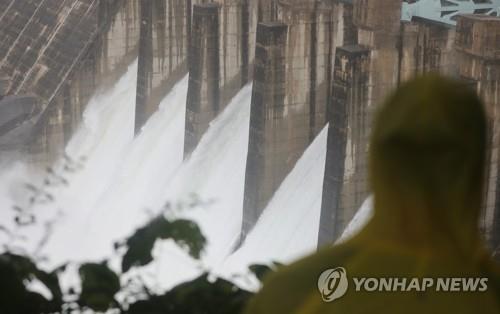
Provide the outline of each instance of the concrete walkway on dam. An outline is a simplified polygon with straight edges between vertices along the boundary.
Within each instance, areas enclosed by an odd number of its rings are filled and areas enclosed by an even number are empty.
[[[494,8],[437,17],[434,11],[416,10],[419,0],[410,5],[397,0],[221,0],[213,1],[191,0],[7,0],[0,4],[0,81],[0,149],[21,151],[22,159],[35,166],[58,165],[70,157],[87,166],[75,184],[79,188],[63,197],[66,205],[83,189],[96,192],[87,206],[97,208],[116,207],[122,194],[135,195],[125,206],[136,207],[135,211],[160,209],[167,199],[199,193],[222,205],[218,220],[227,222],[226,233],[215,232],[222,227],[208,218],[201,223],[222,245],[209,256],[228,256],[231,251],[256,241],[253,232],[274,224],[265,211],[278,212],[277,207],[288,207],[296,193],[304,193],[302,205],[276,215],[302,217],[310,223],[306,242],[304,251],[335,243],[370,194],[367,184],[367,153],[373,113],[384,99],[402,83],[419,74],[433,72],[463,80],[477,91],[484,103],[491,122],[489,139],[487,189],[479,227],[491,248],[500,248],[500,188],[498,142],[500,83],[500,18]],[[301,173],[305,181],[290,183],[295,171]],[[283,234],[293,237],[291,226],[282,228]],[[303,158],[317,161],[316,167],[307,166]],[[12,103],[22,103],[22,110],[13,110]],[[210,189],[210,184],[221,188],[217,193]]]

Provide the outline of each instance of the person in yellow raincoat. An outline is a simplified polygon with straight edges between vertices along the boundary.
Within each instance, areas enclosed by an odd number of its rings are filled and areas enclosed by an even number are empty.
[[[314,255],[271,274],[264,282],[263,289],[250,301],[245,313],[250,314],[270,313],[287,314],[339,313],[344,314],[373,313],[500,313],[500,272],[484,248],[478,229],[478,221],[484,193],[486,149],[486,117],[481,103],[474,92],[462,83],[429,74],[404,84],[390,97],[377,114],[370,141],[369,168],[371,190],[374,194],[374,217],[357,236],[342,244],[326,248]]]

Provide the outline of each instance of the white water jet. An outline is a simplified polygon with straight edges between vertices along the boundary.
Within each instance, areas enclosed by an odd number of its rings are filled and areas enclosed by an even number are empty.
[[[175,176],[165,188],[165,198],[156,204],[156,208],[167,202],[175,203],[179,201],[192,199],[192,195],[196,195],[202,204],[193,207],[184,209],[178,216],[193,220],[199,225],[208,242],[200,261],[194,260],[170,241],[163,241],[157,244],[153,255],[155,259],[153,263],[144,268],[142,274],[147,282],[161,290],[167,289],[177,284],[195,277],[203,271],[209,271],[221,263],[231,252],[232,247],[238,239],[241,228],[243,204],[244,183],[248,146],[251,96],[252,86],[248,85],[241,90],[231,101],[222,113],[211,123],[209,128],[191,155],[178,170]]]
[[[62,159],[54,168],[60,172],[69,164],[79,169],[64,174],[69,186],[60,183],[48,187],[55,201],[36,206],[38,225],[22,230],[28,241],[19,240],[18,244],[28,250],[50,258],[47,265],[54,266],[67,261],[80,262],[112,258],[114,268],[118,267],[116,257],[113,252],[113,243],[122,240],[159,213],[166,203],[190,202],[194,194],[202,203],[182,210],[178,216],[191,219],[197,223],[209,241],[200,261],[195,260],[171,241],[158,242],[154,250],[155,261],[144,268],[131,270],[131,275],[139,275],[156,290],[164,290],[207,271],[229,278],[236,273],[246,273],[246,267],[252,263],[289,262],[315,250],[318,232],[327,135],[326,127],[303,155],[272,199],[255,227],[239,250],[232,255],[233,247],[239,236],[242,218],[244,183],[249,133],[250,109],[252,85],[245,86],[213,122],[189,158],[183,162],[185,108],[188,80],[187,76],[179,82],[161,103],[158,110],[147,122],[138,136],[134,138],[135,91],[137,65],[135,62],[123,77],[109,90],[92,98],[84,114],[83,122],[67,146],[66,153],[72,161]],[[6,209],[22,199],[18,189],[23,180],[30,177],[25,167],[20,162],[0,174],[0,201]],[[51,236],[41,249],[37,247],[45,231],[44,224],[55,222]],[[12,220],[12,215],[3,210],[0,218]]]
[[[238,250],[216,269],[216,273],[226,277],[234,275],[248,273],[247,268],[252,264],[268,264],[272,262],[288,263],[315,251],[317,244],[321,207],[322,191],[326,154],[328,129],[327,125],[305,152],[285,179],[267,206],[256,225],[249,234],[240,249]],[[255,281],[249,284],[244,281],[236,280],[237,283],[247,288],[254,289],[258,288]]]
[[[70,260],[76,260],[86,257],[81,250],[78,242],[88,229],[88,218],[97,201],[109,185],[117,166],[117,162],[127,145],[132,141],[134,133],[135,97],[135,86],[137,78],[137,61],[128,68],[125,75],[109,90],[92,98],[84,112],[82,123],[68,144],[65,152],[68,157],[62,159],[53,166],[54,173],[41,179],[36,175],[25,172],[22,178],[17,179],[33,185],[31,191],[18,184],[15,188],[18,194],[10,202],[30,211],[37,219],[36,224],[21,228],[17,234],[26,238],[9,244],[14,244],[39,257],[44,256],[49,257],[51,262],[58,264]],[[4,207],[3,215],[10,219],[5,220],[14,229],[12,207]],[[43,246],[41,242],[50,226],[54,226]]]

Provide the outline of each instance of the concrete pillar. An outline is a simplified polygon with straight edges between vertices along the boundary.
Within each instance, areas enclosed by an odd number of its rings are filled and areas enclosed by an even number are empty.
[[[100,30],[92,44],[76,65],[71,74],[63,85],[57,97],[62,97],[68,112],[64,117],[69,117],[72,130],[80,124],[83,111],[89,100],[98,89],[104,90],[111,86],[125,73],[129,66],[138,56],[140,25],[140,0],[99,0],[98,2],[96,26]]]
[[[220,96],[219,81],[220,77],[219,46],[219,16],[220,4],[212,3],[202,4],[194,5],[189,62],[189,81],[186,118],[185,155],[189,155],[195,147],[208,127],[209,123],[217,114],[220,108]]]
[[[269,121],[265,130],[268,134],[261,135],[263,143],[259,149],[252,145],[254,140],[251,135],[247,165],[247,178],[245,190],[245,217],[243,233],[248,232],[278,187],[311,142],[327,123],[327,105],[332,99],[331,92],[334,56],[336,47],[355,40],[356,34],[352,25],[352,5],[335,1],[307,1],[287,0],[267,3],[268,10],[276,9],[276,18],[288,26],[287,33],[283,38],[284,42],[283,55],[285,59],[283,79],[284,85],[284,97],[282,108],[277,107],[272,115],[273,119],[266,117]],[[258,31],[267,31],[262,26]]]
[[[289,32],[287,44],[287,76],[288,80],[287,89],[287,102],[303,112],[306,117],[305,127],[307,131],[309,144],[326,124],[326,105],[329,92],[333,59],[332,55],[335,51],[336,46],[343,45],[335,41],[336,37],[334,26],[337,18],[338,18],[336,8],[338,4],[333,1],[297,0],[288,0],[277,2],[277,14],[280,21],[289,25]]]
[[[141,35],[139,53],[138,83],[137,98],[136,132],[157,109],[160,102],[171,90],[174,85],[187,73],[188,44],[190,28],[191,1],[181,0],[143,0],[141,4],[142,12]]]
[[[100,30],[99,34],[90,53],[94,55],[96,59],[96,80],[100,86],[109,86],[115,83],[126,71],[128,67],[138,56],[138,50],[141,24],[140,11],[141,0],[99,0],[100,5],[98,15],[98,26]]]
[[[500,40],[500,18],[480,15],[467,15],[459,17],[457,23],[455,47],[458,52],[459,73],[461,77],[472,82],[475,86],[486,107],[486,110],[491,122],[489,169],[486,197],[485,211],[481,219],[481,224],[492,247],[498,249],[500,245],[500,147],[500,113],[499,109],[500,101]]]
[[[255,5],[251,4],[251,0],[220,0],[221,7],[219,19],[219,23],[220,65],[220,92],[221,110],[231,100],[242,87],[248,83],[251,77],[250,69],[253,63],[253,55],[255,39],[255,33],[257,25],[254,15]]]
[[[410,22],[403,22],[400,42],[401,46],[400,71],[400,81],[406,81],[420,74],[431,72],[435,72],[443,75],[456,77],[457,73],[456,52],[454,48],[455,34],[455,27],[416,17]]]
[[[153,1],[149,0],[141,0],[140,5],[140,34],[139,45],[138,68],[137,85],[136,102],[135,125],[135,131],[137,134],[149,117],[147,107],[148,98],[151,92],[152,84],[153,58]]]
[[[290,114],[286,117],[285,111],[293,108],[285,108],[286,58],[286,45],[288,28],[286,24],[269,22],[259,24],[257,30],[256,56],[254,68],[254,84],[251,105],[250,132],[245,182],[244,199],[243,227],[242,231],[243,237],[251,230],[267,203],[292,166],[289,153],[293,146],[293,130],[300,122]]]
[[[334,26],[335,36],[335,43],[337,43],[337,46],[348,45],[353,45],[357,44],[358,31],[356,26],[354,24],[354,20],[353,11],[354,9],[352,1],[348,0],[335,0],[334,3],[335,7],[333,12],[337,15],[334,20],[335,24]]]
[[[329,104],[328,113],[330,123],[322,207],[318,244],[322,245],[334,242],[354,215],[369,194],[367,180],[367,152],[373,112],[378,104],[398,85],[399,79],[401,12],[401,0],[353,0],[353,23],[357,29],[357,45],[348,45],[338,49],[339,56],[336,60],[333,82],[332,100]]]
[[[353,7],[354,23],[358,29],[358,44],[369,47],[371,51],[370,82],[372,86],[371,94],[369,100],[369,107],[378,105],[399,82],[399,70],[401,27],[401,7],[402,5],[400,0],[353,0],[354,9]]]
[[[344,220],[348,222],[359,208],[368,195],[367,157],[369,137],[374,112],[390,93],[397,87],[401,80],[399,72],[401,55],[401,14],[402,2],[398,0],[353,0],[353,6],[354,23],[358,29],[358,44],[369,48],[368,83],[368,91],[365,104],[354,119],[350,130],[349,139],[355,149],[350,151],[348,158],[354,162],[354,173],[350,179],[349,186],[346,190]]]
[[[261,22],[273,22],[277,20],[277,0],[257,0],[258,2],[258,21]]]
[[[189,61],[190,73],[190,81],[186,125],[185,153],[186,157],[193,150],[208,127],[210,122],[251,79],[253,72],[249,71],[253,65],[255,46],[255,36],[257,21],[257,8],[256,1],[246,0],[221,0],[217,3],[207,3],[194,6],[191,41],[193,57]]]
[[[362,143],[359,138],[362,134],[354,128],[361,126],[367,102],[368,86],[369,50],[359,45],[337,47],[335,62],[332,103],[328,107],[328,117],[329,123],[326,160],[319,234],[318,239],[318,246],[329,244],[341,234],[346,224],[342,199],[344,190],[344,184],[348,183],[346,179],[351,174],[358,170],[352,167],[357,164],[347,159],[348,139],[350,152],[364,148],[355,144]]]

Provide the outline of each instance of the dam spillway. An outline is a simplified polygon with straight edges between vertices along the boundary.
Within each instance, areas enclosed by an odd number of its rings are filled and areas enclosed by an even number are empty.
[[[485,104],[491,123],[487,193],[481,224],[483,234],[493,248],[500,246],[500,206],[498,190],[498,113],[500,66],[500,19],[492,9],[486,14],[459,14],[450,22],[414,10],[411,19],[403,18],[408,5],[395,0],[369,0],[273,1],[239,0],[200,1],[193,0],[37,1],[2,1],[0,32],[6,39],[0,46],[0,73],[5,86],[0,90],[5,96],[34,96],[40,113],[32,118],[36,123],[31,139],[17,148],[31,165],[57,165],[64,154],[82,162],[82,170],[71,177],[69,190],[53,192],[65,200],[60,207],[65,211],[72,207],[83,216],[74,219],[76,225],[84,216],[91,231],[106,237],[101,225],[86,216],[95,211],[102,213],[110,223],[119,217],[120,209],[131,214],[116,226],[114,238],[121,236],[149,213],[160,210],[163,205],[195,194],[213,203],[213,218],[209,210],[191,213],[213,241],[203,262],[215,268],[238,247],[245,252],[255,252],[254,246],[276,221],[283,221],[282,236],[292,238],[298,217],[307,217],[310,223],[306,239],[276,258],[289,259],[294,249],[301,255],[338,238],[368,196],[366,160],[372,115],[381,101],[401,83],[419,74],[434,72],[464,80],[478,91]],[[285,210],[296,193],[303,193],[309,203]],[[101,256],[110,248],[111,239],[100,249],[80,251]],[[307,172],[307,163],[314,159],[319,164]],[[293,171],[304,171],[302,183]],[[276,240],[276,251],[284,243]],[[80,205],[70,207],[72,199]],[[306,152],[311,147],[316,155]]]

